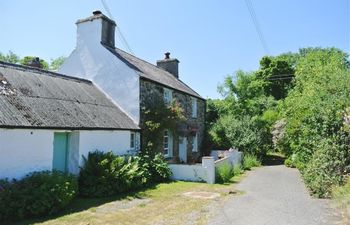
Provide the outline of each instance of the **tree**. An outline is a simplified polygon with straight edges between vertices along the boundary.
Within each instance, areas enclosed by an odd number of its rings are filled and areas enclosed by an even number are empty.
[[[59,67],[63,64],[66,59],[66,57],[62,56],[59,57],[55,59],[51,59],[50,66],[50,70],[54,71],[58,71]]]

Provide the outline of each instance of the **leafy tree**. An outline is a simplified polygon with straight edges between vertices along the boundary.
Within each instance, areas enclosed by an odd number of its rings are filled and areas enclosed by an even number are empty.
[[[50,66],[50,70],[54,71],[58,71],[59,67],[63,64],[66,59],[66,57],[62,56],[59,57],[55,59],[51,59]]]
[[[2,54],[0,51],[0,61],[2,61],[12,63],[19,63],[20,58],[19,57],[19,56],[15,54],[11,51],[9,51],[8,54]]]

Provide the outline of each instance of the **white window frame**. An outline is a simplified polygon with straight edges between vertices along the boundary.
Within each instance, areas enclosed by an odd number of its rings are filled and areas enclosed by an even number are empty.
[[[192,152],[198,152],[198,134],[197,132],[195,136],[193,136],[193,147]]]
[[[192,112],[192,118],[197,118],[197,99],[193,97],[191,97]]]
[[[164,157],[171,157],[172,155],[172,151],[173,143],[171,131],[168,129],[167,128],[164,132],[163,141],[163,149]]]
[[[163,90],[163,94],[164,102],[168,105],[171,103],[172,99],[172,90],[167,88],[164,88]]]

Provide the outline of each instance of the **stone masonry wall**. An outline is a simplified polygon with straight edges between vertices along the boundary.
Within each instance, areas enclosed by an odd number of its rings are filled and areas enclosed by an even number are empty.
[[[197,98],[197,117],[192,119],[192,105],[191,96],[182,92],[176,91],[178,90],[171,89],[173,94],[172,98],[179,102],[184,111],[184,115],[187,120],[181,123],[177,129],[172,131],[173,137],[173,157],[169,160],[173,162],[179,162],[179,136],[183,136],[187,137],[188,144],[187,145],[187,162],[189,163],[198,162],[202,155],[202,144],[204,135],[205,123],[205,109],[206,105],[205,100]],[[161,85],[147,80],[141,79],[140,82],[140,95],[141,107],[145,105],[145,103],[151,99],[156,95],[163,96],[164,87]],[[193,152],[193,140],[197,132],[198,144],[198,152]],[[142,111],[141,109],[140,122],[141,126],[144,121],[144,115],[142,115]],[[159,137],[162,139],[164,137]],[[162,151],[162,149],[157,150]],[[162,148],[162,146],[158,147]]]

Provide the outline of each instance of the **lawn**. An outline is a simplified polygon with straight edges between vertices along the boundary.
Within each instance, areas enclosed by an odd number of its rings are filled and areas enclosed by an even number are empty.
[[[229,184],[212,184],[188,182],[179,181],[160,184],[131,194],[106,198],[99,198],[90,199],[78,198],[70,205],[69,210],[64,211],[57,215],[45,218],[24,221],[16,224],[88,224],[184,224],[203,224],[210,215],[211,209],[211,205],[217,203],[217,199],[223,199],[230,193],[235,193],[234,188],[234,184],[242,177],[234,177]],[[195,198],[182,195],[188,192],[209,192],[218,193],[220,197],[213,199],[209,199]]]

